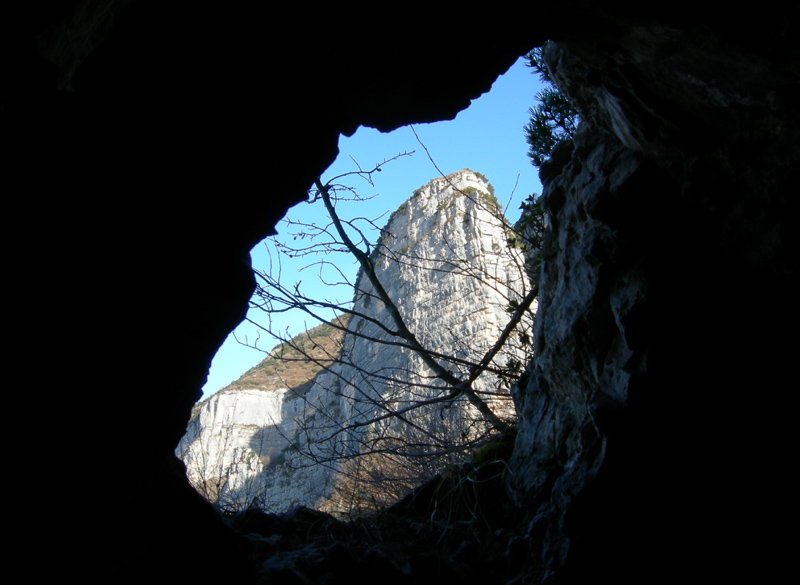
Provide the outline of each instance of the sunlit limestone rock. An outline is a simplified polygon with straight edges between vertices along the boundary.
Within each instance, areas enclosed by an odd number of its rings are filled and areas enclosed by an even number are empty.
[[[252,504],[275,512],[302,505],[341,513],[398,499],[404,491],[437,473],[445,464],[457,461],[492,430],[489,424],[464,394],[444,400],[453,390],[434,375],[420,356],[390,332],[397,329],[386,306],[363,271],[358,276],[350,320],[339,360],[302,389],[261,391],[255,389],[227,391],[208,400],[177,450],[187,465],[190,479],[208,498],[238,509]],[[462,381],[469,378],[470,366],[480,361],[495,343],[510,319],[509,306],[521,300],[529,290],[522,249],[509,245],[509,234],[491,187],[481,175],[465,170],[435,180],[417,191],[393,213],[371,255],[377,277],[421,346],[437,353],[436,360]],[[516,415],[505,384],[495,373],[483,372],[471,386],[501,420],[513,421]],[[503,372],[515,361],[524,362],[527,349],[518,333],[495,358],[490,367]],[[530,330],[530,314],[518,329]]]
[[[253,442],[263,427],[279,423],[282,419],[282,410],[286,388],[266,392],[254,389],[219,392],[202,405],[197,415],[190,421],[186,433],[180,442],[176,451],[182,458],[187,467],[187,474],[190,481],[201,494],[211,500],[217,500],[221,492],[246,490],[264,464],[268,464],[276,449],[284,446],[262,444],[255,448]]]

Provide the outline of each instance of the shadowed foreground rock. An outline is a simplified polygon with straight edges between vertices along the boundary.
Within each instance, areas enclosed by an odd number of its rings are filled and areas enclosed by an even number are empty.
[[[753,513],[743,513],[739,507],[765,488],[759,469],[780,470],[789,427],[766,396],[779,389],[793,349],[776,334],[776,326],[796,327],[796,311],[788,310],[796,260],[786,253],[797,232],[785,222],[796,219],[798,77],[783,65],[797,49],[787,45],[778,63],[770,59],[782,37],[759,43],[760,55],[707,28],[683,31],[650,22],[633,27],[617,40],[617,54],[603,54],[579,41],[552,46],[545,56],[555,78],[584,113],[585,127],[543,170],[545,207],[552,228],[544,242],[540,305],[535,331],[536,360],[516,395],[521,421],[511,484],[530,511],[530,551],[551,571],[558,570],[569,548],[562,524],[575,537],[562,582],[580,581],[596,574],[612,574],[623,583],[653,576],[681,578],[691,565],[702,574],[735,572],[758,579],[776,569],[762,561],[783,547],[781,536],[769,528],[782,511],[781,487]],[[578,499],[574,513],[567,512],[576,494],[597,473],[599,478]],[[619,60],[635,56],[636,63],[620,69]]]
[[[527,562],[523,547],[518,546],[524,538],[525,526],[506,494],[503,478],[507,460],[514,443],[513,433],[485,446],[465,465],[446,471],[390,508],[378,514],[345,523],[321,512],[299,507],[279,516],[250,510],[228,518],[227,522],[239,534],[247,536],[253,544],[253,554],[259,575],[259,583],[285,583],[308,582],[323,584],[343,583],[366,584],[373,582],[377,576],[385,583],[416,585],[439,583],[445,578],[472,585],[490,582],[506,582],[513,579]]]

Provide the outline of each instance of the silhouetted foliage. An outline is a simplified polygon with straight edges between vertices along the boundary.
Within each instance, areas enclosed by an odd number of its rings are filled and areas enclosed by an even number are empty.
[[[571,139],[574,135],[579,121],[578,112],[554,84],[542,57],[543,47],[538,47],[529,52],[526,56],[529,65],[540,78],[542,82],[548,84],[546,88],[536,94],[537,105],[529,109],[530,119],[524,130],[529,149],[528,155],[533,165],[539,167],[548,159],[554,147],[561,141]]]

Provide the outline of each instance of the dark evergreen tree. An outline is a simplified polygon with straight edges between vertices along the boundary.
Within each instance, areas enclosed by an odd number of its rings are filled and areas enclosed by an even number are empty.
[[[537,105],[529,109],[530,121],[523,127],[529,148],[528,155],[534,167],[539,167],[548,160],[552,151],[558,143],[574,138],[579,121],[578,112],[554,84],[542,57],[544,47],[537,47],[526,54],[527,64],[539,77],[545,88],[536,94]],[[538,283],[538,275],[542,259],[541,251],[545,230],[544,211],[538,193],[532,193],[521,206],[522,214],[515,228],[521,236],[522,245],[528,250],[528,269],[533,281]]]
[[[574,136],[579,119],[577,111],[553,83],[542,57],[543,47],[537,47],[530,51],[526,56],[529,65],[540,78],[542,82],[547,84],[546,88],[536,94],[537,105],[529,109],[531,117],[524,129],[529,149],[528,155],[533,165],[539,167],[548,159],[554,147],[561,141],[570,139]]]

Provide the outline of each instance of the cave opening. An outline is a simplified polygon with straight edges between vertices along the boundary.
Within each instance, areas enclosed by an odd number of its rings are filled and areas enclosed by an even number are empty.
[[[497,197],[504,216],[512,225],[519,217],[521,205],[529,195],[541,192],[536,169],[530,164],[523,129],[529,118],[529,111],[543,84],[520,57],[507,72],[499,77],[490,91],[478,98],[454,120],[401,128],[387,134],[362,126],[351,138],[340,137],[338,158],[322,178],[354,171],[402,154],[385,165],[373,184],[358,178],[359,201],[353,202],[352,216],[376,218],[372,227],[386,222],[390,212],[437,175],[471,168],[491,181],[488,186]],[[213,394],[207,389],[224,384],[223,393],[291,384],[288,379],[307,385],[313,381],[293,377],[292,363],[268,366],[269,375],[280,383],[263,380],[268,353],[280,344],[325,323],[316,321],[303,311],[267,314],[253,305],[246,320],[231,334],[214,359],[204,399],[192,410],[195,417]],[[263,270],[266,265],[276,269],[277,257],[281,257],[281,272],[308,285],[309,280],[330,281],[336,278],[326,277],[313,266],[316,259],[300,254],[296,260],[280,254],[273,242],[265,241],[256,246],[251,253],[254,269]],[[352,283],[333,287],[329,284],[311,285],[311,298],[327,298],[339,306],[346,302],[335,298],[350,300],[357,264],[346,254],[335,272],[350,279]],[[330,219],[312,206],[302,203],[289,211],[278,231],[285,232],[283,246],[291,239],[292,225],[323,224]],[[287,439],[284,446],[251,443],[255,455],[252,465],[284,464],[288,447],[297,442]],[[210,487],[204,478],[196,487],[209,498],[218,498],[221,488],[219,479]],[[322,314],[328,321],[335,316],[337,310],[332,309]],[[245,403],[229,404],[230,409],[242,411]],[[269,416],[279,419],[272,404]],[[185,437],[177,450],[186,451]],[[209,447],[218,457],[219,446]],[[269,330],[282,337],[269,338]],[[376,230],[372,244],[379,238]],[[502,244],[494,242],[495,250]]]
[[[354,171],[357,164],[367,166],[402,153],[413,152],[413,158],[404,158],[386,167],[383,173],[392,177],[371,188],[364,180],[358,185],[367,197],[376,199],[364,215],[378,219],[386,217],[412,194],[413,190],[439,175],[419,141],[430,149],[434,161],[445,174],[466,168],[472,168],[488,177],[503,205],[508,219],[513,224],[519,217],[521,202],[532,193],[542,193],[538,173],[525,154],[527,150],[522,129],[529,119],[528,109],[533,105],[542,85],[525,65],[525,58],[521,58],[496,81],[491,90],[473,101],[472,105],[458,114],[455,120],[418,125],[419,142],[408,126],[384,133],[368,127],[360,127],[352,137],[339,137],[339,156],[322,177]],[[272,340],[266,342],[269,347],[259,346],[260,351],[251,352],[230,335],[219,349],[210,369],[209,378],[203,388],[203,399],[208,398],[260,361],[271,348]],[[295,336],[305,329],[303,316],[286,320],[275,328]],[[324,215],[300,202],[287,212],[287,217],[299,218],[308,214],[321,219]],[[262,268],[270,263],[264,252],[264,242],[259,242],[250,253],[254,267]],[[243,324],[234,333],[239,340],[251,340],[258,337],[257,331]],[[299,274],[302,263],[288,268]],[[277,230],[286,232],[286,226],[279,224]],[[370,203],[361,202],[359,210]],[[350,296],[347,288],[342,296]]]

